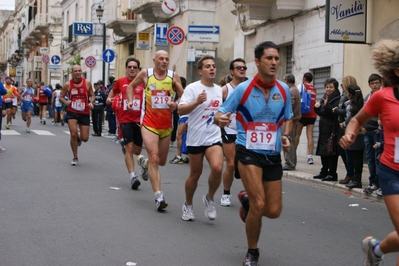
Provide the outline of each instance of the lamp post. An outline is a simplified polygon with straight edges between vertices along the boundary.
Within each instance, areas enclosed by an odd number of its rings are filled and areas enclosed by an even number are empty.
[[[101,19],[103,16],[104,9],[102,7],[100,3],[98,7],[96,10],[96,14],[99,21],[99,23],[103,25],[103,45],[102,52],[104,52],[106,48],[106,27],[105,23],[101,23]],[[102,71],[102,80],[104,83],[105,85],[105,62],[103,58]]]

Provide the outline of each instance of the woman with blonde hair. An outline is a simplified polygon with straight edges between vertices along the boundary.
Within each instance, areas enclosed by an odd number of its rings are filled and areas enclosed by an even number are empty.
[[[346,129],[345,134],[340,140],[340,144],[342,148],[346,149],[354,143],[361,127],[374,116],[379,115],[384,129],[384,149],[380,157],[379,176],[380,185],[387,208],[394,226],[395,230],[387,235],[385,239],[379,241],[371,236],[365,237],[362,241],[362,247],[367,256],[363,265],[379,265],[383,258],[384,253],[399,252],[399,136],[399,119],[396,118],[399,111],[399,40],[382,40],[376,44],[372,52],[375,67],[383,77],[387,87],[375,92],[374,94],[359,112],[350,121]],[[399,256],[396,264],[399,265]]]
[[[342,79],[341,87],[342,91],[341,96],[338,107],[334,108],[333,112],[338,115],[338,122],[343,123],[346,118],[346,110],[349,103],[348,94],[348,87],[352,85],[353,86],[357,86],[357,81],[353,76],[349,75]],[[338,153],[341,157],[345,167],[346,171],[346,175],[344,179],[339,180],[339,184],[346,184],[350,183],[353,179],[354,175],[354,167],[352,163],[353,158],[350,158],[351,154],[347,153],[345,150],[338,146]],[[344,134],[344,129],[339,126],[337,134],[339,140]]]

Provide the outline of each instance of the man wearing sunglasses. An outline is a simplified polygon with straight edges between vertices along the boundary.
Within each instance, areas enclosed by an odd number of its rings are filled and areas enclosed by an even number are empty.
[[[117,80],[113,88],[110,92],[107,99],[107,104],[111,104],[114,98],[114,96],[119,94],[121,97],[121,103],[120,110],[117,115],[120,127],[119,128],[122,132],[123,140],[123,144],[125,147],[125,161],[128,172],[130,176],[131,184],[131,188],[136,191],[141,184],[134,171],[134,164],[133,153],[137,156],[141,154],[143,141],[140,129],[140,120],[142,103],[144,84],[142,83],[137,86],[133,89],[133,105],[132,110],[127,110],[127,103],[128,103],[126,90],[128,86],[135,78],[140,70],[140,61],[135,58],[128,58],[125,63],[126,71],[126,76]],[[147,181],[145,173],[142,178]]]
[[[236,145],[235,144],[237,131],[235,114],[231,114],[231,122],[227,127],[221,128],[223,147],[224,155],[226,159],[226,168],[222,175],[223,181],[223,194],[221,198],[220,205],[226,207],[231,206],[231,198],[230,189],[232,185],[234,178],[233,176],[234,172],[234,162]],[[232,80],[222,87],[223,93],[223,102],[231,94],[236,86],[242,82],[246,80],[246,71],[247,69],[245,60],[241,58],[237,58],[230,62],[230,75],[232,78]]]

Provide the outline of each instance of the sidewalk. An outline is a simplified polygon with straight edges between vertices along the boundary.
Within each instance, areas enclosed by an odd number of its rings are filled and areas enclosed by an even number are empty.
[[[286,178],[295,179],[305,182],[310,182],[316,185],[330,187],[330,188],[342,190],[344,192],[351,192],[352,195],[359,197],[371,197],[382,201],[382,197],[379,197],[373,193],[369,194],[362,193],[364,188],[368,187],[368,181],[369,173],[367,164],[363,164],[362,183],[363,188],[355,188],[350,190],[343,185],[336,182],[321,181],[320,179],[313,179],[313,176],[319,174],[321,167],[321,162],[319,156],[313,156],[314,164],[310,166],[307,162],[307,158],[301,157],[297,157],[297,163],[296,170],[286,171],[283,172],[283,178],[286,177]],[[339,157],[337,170],[338,174],[338,180],[345,178],[346,174],[345,167],[342,161],[341,157]],[[284,165],[284,159],[282,155],[282,162]]]

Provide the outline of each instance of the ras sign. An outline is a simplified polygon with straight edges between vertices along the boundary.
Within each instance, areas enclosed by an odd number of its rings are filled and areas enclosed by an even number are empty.
[[[73,35],[90,36],[94,35],[93,34],[93,23],[91,22],[74,22],[73,25]]]

